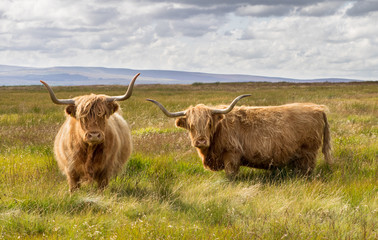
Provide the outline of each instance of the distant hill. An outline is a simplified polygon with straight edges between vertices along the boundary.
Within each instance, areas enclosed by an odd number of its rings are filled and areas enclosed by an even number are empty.
[[[122,68],[83,67],[64,67],[36,68],[12,66],[0,65],[0,86],[35,85],[40,84],[39,80],[43,80],[54,86],[96,85],[127,85],[135,74],[139,72],[142,74],[138,79],[137,84],[182,84],[203,83],[226,82],[345,82],[362,81],[355,79],[330,78],[324,79],[305,79],[307,80],[249,75],[233,74],[215,74],[196,72],[173,71],[165,70],[138,70]]]

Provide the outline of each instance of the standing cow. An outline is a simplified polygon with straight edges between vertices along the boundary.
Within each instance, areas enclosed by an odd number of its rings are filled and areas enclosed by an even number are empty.
[[[240,166],[245,166],[263,169],[271,169],[289,166],[305,174],[311,173],[315,166],[317,152],[323,142],[322,150],[327,164],[331,162],[330,130],[325,112],[326,106],[307,103],[296,103],[279,106],[257,107],[234,107],[239,100],[250,95],[240,95],[228,107],[222,106],[215,109],[201,104],[189,108],[184,111],[172,113],[168,111],[157,101],[148,99],[159,107],[166,116],[176,118],[176,126],[189,130],[192,146],[196,148],[205,168],[215,171],[224,170],[229,177],[237,174]]]
[[[48,84],[42,81],[49,92],[51,99],[55,104],[68,105],[65,110],[66,114],[66,119],[55,138],[54,149],[55,157],[60,169],[67,177],[70,192],[80,187],[81,182],[87,180],[95,180],[101,189],[107,186],[111,176],[119,172],[128,159],[132,151],[132,142],[130,130],[128,124],[122,117],[119,110],[119,104],[115,101],[122,101],[127,99],[132,95],[133,85],[139,75],[138,73],[132,80],[125,95],[112,97],[111,96],[90,94],[90,95],[79,96],[72,99],[57,99],[54,93]]]

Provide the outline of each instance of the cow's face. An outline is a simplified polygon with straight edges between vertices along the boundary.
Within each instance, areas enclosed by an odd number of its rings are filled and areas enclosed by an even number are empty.
[[[189,108],[186,112],[184,117],[178,118],[176,121],[176,126],[183,128],[188,130],[191,140],[192,146],[202,149],[208,148],[210,146],[212,137],[215,132],[217,127],[220,122],[225,116],[222,114],[212,114],[211,110],[205,106],[201,104],[194,107]]]
[[[49,93],[51,99],[55,104],[64,105],[68,105],[66,108],[66,113],[72,118],[75,123],[75,126],[72,131],[79,134],[82,138],[83,141],[89,144],[95,144],[102,143],[105,138],[106,123],[108,118],[115,112],[118,110],[119,106],[115,101],[124,101],[131,97],[135,81],[140,74],[138,72],[134,77],[130,83],[128,88],[125,94],[120,96],[116,96],[96,95],[94,94],[82,96],[71,99],[58,99],[49,85],[45,82],[41,80],[40,82],[45,86]]]
[[[105,129],[107,122],[107,120],[110,116],[112,114],[118,110],[119,106],[116,102],[112,102],[106,101],[106,96],[100,95],[96,95],[92,94],[75,98],[75,105],[70,105],[66,107],[66,113],[79,122],[80,127],[78,130],[81,137],[84,142],[90,145],[99,144],[104,142],[105,138]]]
[[[227,108],[217,109],[211,108],[206,106],[202,104],[190,108],[184,111],[174,112],[170,112],[160,103],[156,101],[151,99],[146,100],[152,102],[158,106],[166,116],[173,118],[178,118],[176,121],[176,126],[189,130],[190,138],[191,136],[192,146],[196,147],[200,149],[204,149],[209,148],[211,144],[212,138],[218,127],[220,122],[224,119],[225,114],[229,113],[240,99],[251,95],[247,94],[245,95],[241,95],[235,98],[232,102]]]

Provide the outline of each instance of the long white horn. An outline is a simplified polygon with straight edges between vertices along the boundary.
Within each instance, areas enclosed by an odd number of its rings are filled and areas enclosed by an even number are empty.
[[[112,96],[107,98],[107,101],[123,101],[131,97],[133,89],[134,84],[137,78],[140,74],[139,72],[138,74],[136,74],[130,83],[127,91],[124,95],[120,96]]]
[[[185,116],[185,111],[176,112],[172,112],[174,113],[168,111],[163,105],[156,101],[151,99],[145,99],[148,101],[152,102],[158,106],[166,116],[173,118],[183,116]]]
[[[50,95],[51,100],[56,104],[63,105],[74,105],[75,103],[76,102],[72,99],[57,99],[57,98],[54,93],[50,86],[45,82],[41,80],[40,81],[43,85],[44,83],[44,85],[47,89]]]
[[[241,95],[235,98],[231,104],[230,104],[228,108],[224,109],[211,109],[211,112],[214,114],[226,114],[230,112],[234,107],[239,100],[245,97],[251,96],[251,94],[247,94],[245,95]]]

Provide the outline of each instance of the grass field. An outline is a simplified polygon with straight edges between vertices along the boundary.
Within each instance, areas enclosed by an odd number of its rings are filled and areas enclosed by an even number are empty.
[[[64,107],[53,104],[43,86],[23,87],[0,87],[0,239],[38,239],[42,238],[57,239],[378,239],[378,82],[372,83],[328,84],[245,83],[235,84],[147,85],[136,85],[132,97],[121,104],[123,115],[132,127],[134,147],[133,154],[120,175],[112,179],[108,188],[99,193],[94,185],[86,185],[70,196],[66,179],[59,171],[53,156],[53,139],[64,119]],[[223,172],[212,172],[205,170],[185,131],[175,128],[173,119],[166,118],[157,107],[144,99],[151,98],[164,104],[171,111],[182,110],[190,105],[201,103],[209,105],[229,104],[237,95],[251,93],[251,97],[241,100],[239,105],[276,105],[294,102],[312,102],[326,105],[330,108],[329,119],[332,135],[334,165],[326,166],[322,155],[318,154],[318,163],[313,175],[308,178],[299,177],[286,170],[272,172],[244,167],[236,179],[230,181]],[[124,86],[88,86],[84,87],[54,87],[57,97],[67,98],[93,92],[114,95],[123,94]]]

